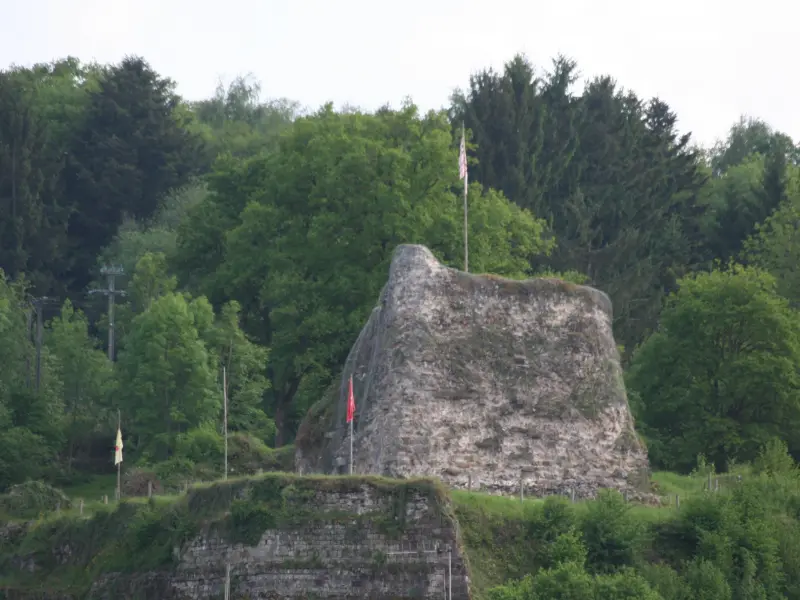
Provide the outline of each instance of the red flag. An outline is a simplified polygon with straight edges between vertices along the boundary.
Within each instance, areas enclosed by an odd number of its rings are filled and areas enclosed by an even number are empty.
[[[355,404],[353,388],[353,381],[351,375],[349,382],[349,391],[347,411],[347,421],[348,423],[352,422],[354,418],[355,408]]]

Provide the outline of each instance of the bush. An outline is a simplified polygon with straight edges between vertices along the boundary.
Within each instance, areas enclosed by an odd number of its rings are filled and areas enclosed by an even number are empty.
[[[229,436],[228,458],[229,472],[239,475],[254,474],[260,470],[270,471],[269,465],[272,451],[263,441],[245,433],[237,432]]]
[[[36,516],[44,512],[49,512],[60,508],[65,510],[71,508],[72,504],[70,498],[61,490],[39,481],[30,481],[25,483],[12,486],[6,494],[0,497],[0,508],[10,516],[24,518]]]
[[[201,427],[177,436],[175,456],[188,460],[195,464],[222,464],[224,452],[224,441],[223,436],[211,427]]]
[[[162,485],[164,490],[173,492],[182,490],[183,486],[192,483],[194,479],[195,466],[193,462],[185,458],[177,457],[173,458],[155,465],[154,470],[156,476]]]
[[[122,495],[128,497],[140,497],[147,496],[149,489],[149,484],[151,484],[153,494],[161,493],[163,489],[158,477],[154,471],[140,468],[136,468],[127,471],[122,480]]]
[[[587,550],[588,568],[593,573],[611,573],[635,564],[645,539],[645,531],[642,523],[631,514],[630,507],[619,492],[610,490],[602,490],[595,502],[590,503],[583,524],[583,539]]]
[[[2,432],[0,436],[0,491],[7,490],[10,485],[23,482],[27,479],[37,479],[45,476],[48,466],[53,464],[53,453],[47,448],[47,440],[25,428],[19,427],[13,427]]]
[[[773,438],[762,447],[757,458],[753,463],[753,472],[757,474],[765,474],[770,476],[783,475],[793,475],[797,474],[797,465],[789,453],[787,444],[782,440],[778,438]]]

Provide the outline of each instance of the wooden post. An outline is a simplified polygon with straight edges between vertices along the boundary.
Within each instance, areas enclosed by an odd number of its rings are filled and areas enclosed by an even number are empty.
[[[524,502],[524,484],[523,473],[521,470],[520,472],[519,486],[520,492],[520,500]]]
[[[148,498],[152,498],[153,490],[153,486],[152,481],[148,481]]]
[[[108,502],[108,495],[104,495],[103,497],[103,501],[107,506]]]
[[[84,501],[85,500],[81,499],[79,501],[79,515],[82,516],[83,516],[84,510]]]
[[[471,491],[472,479],[472,478],[471,474],[468,474],[468,491]]]
[[[680,507],[680,498],[679,494],[677,494],[675,495],[676,501],[676,508],[679,509]]]
[[[571,491],[571,502],[574,503],[575,503],[576,499],[576,495],[575,488],[572,488]]]

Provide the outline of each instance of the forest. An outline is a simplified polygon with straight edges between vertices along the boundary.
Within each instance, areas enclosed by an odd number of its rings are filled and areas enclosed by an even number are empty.
[[[519,278],[552,275],[597,287],[610,295],[632,412],[654,470],[688,474],[702,465],[721,473],[781,455],[800,459],[800,144],[756,117],[742,117],[714,147],[701,147],[679,129],[679,118],[661,98],[643,99],[608,75],[580,83],[577,63],[560,56],[542,67],[516,55],[501,69],[476,72],[443,110],[423,112],[410,101],[370,111],[328,105],[308,109],[288,98],[262,98],[260,84],[245,76],[220,84],[212,98],[192,102],[178,96],[175,83],[138,56],[105,66],[72,58],[0,71],[0,356],[0,493],[31,478],[66,487],[112,471],[118,417],[125,434],[125,466],[153,471],[164,487],[220,476],[223,367],[228,387],[232,470],[245,473],[256,465],[285,464],[301,418],[332,382],[379,295],[393,250],[400,243],[424,243],[447,265],[462,268],[463,217],[457,153],[463,123],[468,148],[470,271]],[[776,586],[751,592],[727,583],[732,598],[797,597]],[[496,592],[498,598],[543,598],[526,581]],[[109,282],[104,268],[114,266],[114,346],[109,348]],[[698,581],[717,577],[705,563],[691,564]],[[560,582],[555,570],[543,585]]]

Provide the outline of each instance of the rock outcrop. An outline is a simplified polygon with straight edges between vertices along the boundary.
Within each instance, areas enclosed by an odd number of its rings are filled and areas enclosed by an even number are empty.
[[[508,280],[492,276],[473,275],[442,266],[425,246],[403,245],[396,250],[381,298],[352,349],[340,381],[308,414],[298,433],[296,461],[298,472],[347,472],[350,443],[346,418],[348,379],[353,375],[356,403],[353,472],[380,474],[394,477],[435,476],[454,488],[478,488],[495,493],[518,494],[521,482],[527,495],[569,494],[591,498],[599,488],[614,488],[634,494],[647,479],[648,465],[645,452],[634,430],[611,326],[612,310],[609,298],[599,290],[554,279]]]

